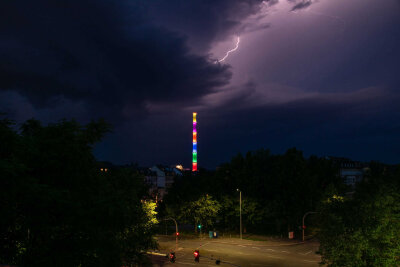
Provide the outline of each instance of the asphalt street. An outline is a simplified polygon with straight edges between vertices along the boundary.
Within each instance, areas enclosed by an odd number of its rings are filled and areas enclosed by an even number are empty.
[[[315,266],[319,266],[320,256],[315,253],[318,249],[319,244],[315,241],[310,241],[303,243],[282,240],[278,241],[258,241],[242,240],[234,238],[214,239],[193,239],[179,240],[177,247],[174,240],[169,238],[159,237],[160,250],[153,255],[153,266],[216,266],[216,260],[221,260],[220,266],[260,267],[263,266],[267,267],[272,266],[297,266],[302,267]],[[170,263],[163,255],[171,251],[175,251],[176,259],[175,263]],[[200,263],[194,261],[193,253],[196,248],[200,251]]]

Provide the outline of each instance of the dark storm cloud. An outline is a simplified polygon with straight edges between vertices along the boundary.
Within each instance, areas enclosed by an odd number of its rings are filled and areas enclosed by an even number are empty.
[[[120,116],[125,110],[143,110],[147,102],[170,102],[187,104],[229,82],[230,74],[227,66],[222,66],[210,63],[207,58],[190,54],[184,37],[159,26],[155,26],[141,13],[145,9],[137,2],[121,1],[117,2],[107,1],[11,1],[0,3],[0,29],[2,33],[0,41],[0,90],[14,90],[27,97],[37,107],[51,106],[52,98],[59,96],[78,101],[83,100],[90,108],[100,112],[110,113],[114,116]]]
[[[167,1],[161,0],[156,1],[150,1],[148,11],[153,21],[160,24],[167,25],[171,28],[190,36],[190,44],[196,51],[207,51],[212,42],[224,40],[227,36],[240,34],[243,30],[242,20],[247,17],[258,12],[263,4],[272,5],[278,2],[274,0],[209,0],[194,0],[190,1],[184,0],[171,0]]]
[[[390,105],[391,102],[400,100],[400,95],[380,88],[367,88],[356,92],[348,93],[341,95],[320,95],[278,104],[268,104],[259,106],[243,107],[243,103],[253,94],[243,91],[235,99],[215,108],[210,108],[199,111],[198,116],[199,163],[203,167],[213,168],[226,161],[239,152],[244,153],[248,151],[263,148],[271,149],[275,153],[282,153],[287,149],[294,146],[304,151],[307,156],[311,154],[345,156],[360,160],[380,159],[389,162],[400,161],[398,151],[400,151],[400,107]],[[176,112],[172,114],[164,114],[139,123],[134,128],[118,134],[114,139],[102,145],[108,149],[113,159],[123,162],[127,159],[153,164],[155,155],[159,161],[168,164],[180,163],[186,166],[190,166],[191,138],[191,112]],[[252,81],[243,85],[250,91],[254,92],[256,86]],[[152,139],[150,146],[142,140]],[[154,129],[145,133],[142,129]],[[377,151],[382,154],[378,158]],[[117,144],[119,149],[114,150]],[[393,114],[389,118],[387,114]]]
[[[365,160],[378,159],[393,163],[400,161],[398,151],[400,151],[400,115],[400,107],[390,104],[400,100],[400,94],[376,88],[368,88],[360,91],[334,96],[328,96],[320,95],[279,104],[271,104],[234,111],[230,109],[219,107],[215,110],[206,111],[200,114],[199,123],[203,128],[199,132],[202,139],[201,148],[205,148],[200,153],[203,165],[214,166],[221,162],[229,160],[230,156],[240,152],[245,153],[249,150],[259,149],[263,147],[270,149],[275,153],[281,153],[290,147],[296,147],[303,150],[308,154],[344,156],[359,160]],[[236,105],[232,101],[229,106]],[[242,95],[237,98],[242,98],[246,97]]]
[[[264,147],[279,153],[294,145],[308,153],[348,156],[360,159],[385,159],[399,160],[400,112],[398,105],[399,65],[399,19],[388,0],[377,6],[373,0],[361,0],[334,2],[327,0],[309,10],[304,9],[318,2],[309,0],[214,0],[148,0],[30,1],[0,1],[0,112],[5,110],[20,122],[33,116],[45,121],[55,121],[63,117],[76,117],[80,122],[103,116],[116,126],[114,133],[106,138],[97,151],[99,159],[123,163],[134,161],[147,165],[158,163],[183,163],[188,167],[191,159],[191,111],[198,111],[199,151],[199,167],[214,167],[236,153]],[[213,64],[210,53],[225,54],[224,40],[230,50],[236,35],[241,35],[240,48],[228,58],[226,64]],[[303,9],[307,12],[288,12]]]
[[[288,0],[291,2],[295,3],[291,10],[291,11],[295,11],[303,9],[309,7],[312,3],[313,5],[313,1],[311,0],[300,0],[302,1],[294,0]]]
[[[248,24],[243,24],[240,28],[240,32],[245,33],[249,33],[257,31],[266,29],[271,27],[271,24],[269,23],[263,23],[259,24],[247,23]]]

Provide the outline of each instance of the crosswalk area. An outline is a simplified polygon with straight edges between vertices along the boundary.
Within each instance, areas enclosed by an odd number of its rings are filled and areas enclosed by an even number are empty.
[[[153,265],[156,266],[218,266],[231,266],[247,267],[258,266],[300,266],[298,267],[318,266],[321,259],[317,252],[319,245],[317,242],[282,242],[253,242],[246,240],[219,240],[194,239],[184,240],[179,241],[178,247],[172,242],[165,244],[163,253],[174,251],[177,260],[173,263],[170,263],[167,257],[165,262],[161,265]],[[194,252],[198,249],[200,256],[199,262],[195,261]]]

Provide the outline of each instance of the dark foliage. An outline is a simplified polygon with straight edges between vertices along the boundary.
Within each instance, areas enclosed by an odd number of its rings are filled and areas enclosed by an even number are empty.
[[[0,174],[0,205],[1,209],[0,232],[0,262],[22,266],[120,266],[124,263],[138,262],[142,256],[142,251],[153,245],[151,229],[148,225],[147,216],[140,201],[145,191],[142,177],[126,169],[101,172],[92,153],[92,147],[110,128],[104,121],[92,122],[83,127],[74,121],[63,121],[43,127],[38,120],[30,120],[22,125],[20,132],[13,130],[11,122],[3,119],[0,123]]]
[[[400,266],[400,242],[398,238],[400,234],[400,166],[387,166],[372,161],[370,169],[363,182],[358,185],[354,194],[345,197],[334,194],[325,200],[319,209],[320,227],[319,238],[321,243],[320,252],[324,263],[328,266]]]
[[[221,230],[227,229],[238,229],[239,219],[239,194],[236,189],[242,190],[243,204],[243,224],[247,231],[262,233],[278,234],[285,233],[289,230],[297,230],[301,223],[301,219],[305,212],[316,210],[318,204],[324,195],[324,192],[329,185],[344,191],[344,187],[338,175],[338,169],[330,160],[313,156],[307,159],[303,157],[302,152],[293,148],[282,155],[273,155],[267,150],[260,150],[253,152],[248,152],[244,157],[240,154],[233,158],[230,163],[224,164],[214,172],[202,170],[195,174],[189,174],[177,180],[166,199],[166,205],[171,212],[179,213],[179,208],[183,203],[197,199],[202,194],[210,194],[222,205],[219,215],[215,220]]]

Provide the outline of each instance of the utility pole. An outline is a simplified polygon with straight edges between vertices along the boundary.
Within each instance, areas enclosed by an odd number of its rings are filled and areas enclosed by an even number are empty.
[[[302,240],[304,243],[305,235],[305,223],[304,225],[305,218],[307,215],[317,213],[317,212],[310,211],[306,213],[305,213],[302,219]]]
[[[242,239],[242,206],[241,208],[242,204],[242,191],[238,189],[237,190],[240,194],[240,200],[239,198],[240,202],[240,239]]]
[[[176,220],[173,218],[169,217],[167,218],[161,219],[165,221],[168,220],[173,220],[175,224],[176,228],[175,237],[176,235],[176,250],[178,247],[178,234],[179,234],[178,230],[178,226]]]

